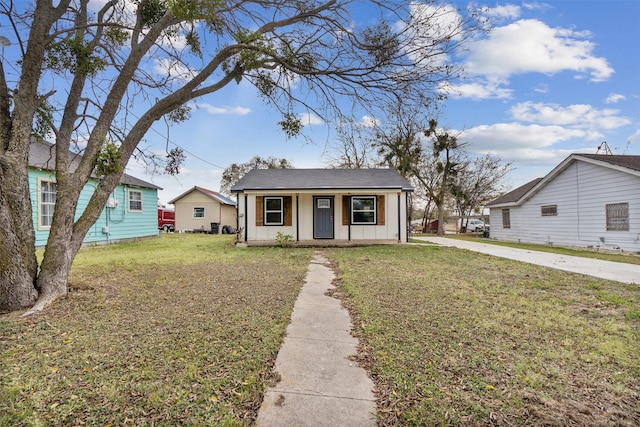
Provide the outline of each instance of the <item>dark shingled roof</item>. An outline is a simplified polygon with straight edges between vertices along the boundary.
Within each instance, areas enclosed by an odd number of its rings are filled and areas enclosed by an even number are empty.
[[[241,192],[249,190],[316,190],[329,189],[352,190],[395,189],[408,192],[413,191],[413,187],[394,169],[255,169],[250,171],[244,176],[231,188],[232,192]]]
[[[517,201],[525,194],[542,180],[544,178],[537,178],[509,192],[486,204],[486,206],[498,205],[505,203],[513,203]]]
[[[55,145],[42,141],[33,140],[30,146],[29,157],[29,166],[33,168],[44,170],[55,170]],[[145,181],[123,173],[120,180],[121,184],[154,189],[162,189],[162,188]],[[72,160],[71,168],[75,169],[80,161],[82,155],[70,152],[70,157]]]
[[[492,201],[485,205],[488,207],[505,204],[516,203],[543,180],[545,181],[536,191],[543,187],[557,175],[567,168],[569,165],[578,160],[587,162],[590,160],[621,168],[627,169],[632,173],[637,174],[640,170],[640,156],[636,155],[620,155],[598,154],[573,153],[543,178],[537,178],[515,189]],[[608,165],[602,165],[604,168]]]
[[[615,155],[593,154],[584,154],[580,153],[574,155],[578,157],[583,157],[604,162],[617,166],[625,167],[626,168],[637,171],[640,171],[640,155]]]

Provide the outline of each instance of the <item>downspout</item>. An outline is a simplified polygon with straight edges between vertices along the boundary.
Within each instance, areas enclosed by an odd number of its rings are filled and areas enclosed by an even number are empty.
[[[299,242],[299,193],[296,193],[296,242]]]
[[[348,198],[348,241],[351,241],[351,215],[352,217],[351,208],[352,204],[351,197],[350,195]]]
[[[397,195],[398,224],[398,237],[397,242],[401,244],[402,239],[401,238],[401,194],[399,191]]]
[[[411,223],[411,219],[408,215],[409,209],[408,202],[409,204],[408,193],[406,193],[405,200],[406,218],[407,219],[406,224],[407,228],[406,237],[406,242],[409,243],[409,228]]]
[[[245,193],[244,202],[245,202],[244,211],[244,242],[247,242],[248,226],[248,208],[247,210],[248,204],[248,197]]]
[[[239,227],[240,229],[240,193],[236,193],[236,225],[235,229],[238,230]]]

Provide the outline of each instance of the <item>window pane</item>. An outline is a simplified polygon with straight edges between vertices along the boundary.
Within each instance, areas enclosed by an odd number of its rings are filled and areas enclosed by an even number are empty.
[[[268,212],[266,218],[266,222],[269,224],[278,224],[282,223],[282,219],[281,214],[280,212]]]
[[[196,207],[194,208],[194,212],[193,214],[194,218],[204,218],[204,207]]]
[[[278,198],[267,198],[266,201],[266,210],[270,211],[277,210],[281,210],[282,203],[282,199]]]
[[[618,203],[616,204],[612,204],[606,205],[606,229],[609,231],[629,231],[629,224],[628,203]]]
[[[134,211],[141,211],[142,209],[142,192],[138,191],[134,191],[130,190],[129,193],[129,210]]]
[[[354,223],[373,223],[375,219],[374,212],[354,212],[353,215]]]
[[[351,199],[352,205],[352,224],[376,224],[376,197],[354,197]]]

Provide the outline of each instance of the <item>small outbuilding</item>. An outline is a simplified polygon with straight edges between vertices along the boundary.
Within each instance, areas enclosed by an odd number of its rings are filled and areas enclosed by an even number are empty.
[[[235,227],[237,222],[236,215],[236,202],[215,191],[206,189],[195,185],[193,188],[175,198],[168,203],[175,205],[175,229],[179,231],[190,231],[197,230],[218,233],[222,231],[225,226],[231,227]]]
[[[242,229],[242,239],[249,244],[275,242],[278,234],[290,236],[293,241],[304,244],[387,243],[400,243],[408,240],[407,194],[414,189],[395,169],[257,169],[249,172],[230,190],[237,195],[238,217],[238,227]]]
[[[640,252],[640,156],[636,155],[572,154],[543,178],[538,178],[500,197],[485,206],[490,209],[491,237],[498,240],[597,248]]]

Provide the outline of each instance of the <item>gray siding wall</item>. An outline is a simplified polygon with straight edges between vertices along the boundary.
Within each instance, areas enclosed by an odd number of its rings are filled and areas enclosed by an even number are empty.
[[[531,198],[518,207],[509,207],[511,229],[502,228],[502,208],[492,208],[490,212],[491,224],[491,237],[500,240],[518,241],[536,243],[611,249],[617,247],[626,251],[640,252],[640,177],[612,169],[580,161],[575,161]],[[606,204],[629,203],[630,231],[606,231]],[[547,205],[557,205],[557,216],[542,216],[541,207]]]

